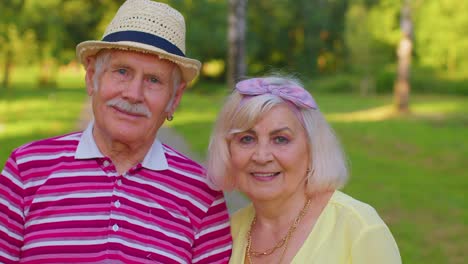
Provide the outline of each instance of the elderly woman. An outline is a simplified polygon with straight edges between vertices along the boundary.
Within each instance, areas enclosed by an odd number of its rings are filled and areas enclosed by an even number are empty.
[[[297,80],[272,76],[244,80],[238,83],[220,113],[209,145],[208,176],[215,186],[225,191],[236,189],[245,194],[253,203],[234,214],[231,220],[231,231],[234,242],[230,263],[355,263],[364,264],[401,263],[398,248],[389,229],[372,207],[337,190],[343,187],[347,179],[347,169],[344,155],[336,137],[324,118],[313,98]]]

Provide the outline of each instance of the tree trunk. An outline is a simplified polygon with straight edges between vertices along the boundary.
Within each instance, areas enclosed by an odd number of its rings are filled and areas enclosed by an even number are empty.
[[[55,88],[56,86],[57,66],[54,60],[52,59],[45,59],[41,61],[39,75],[38,79],[39,87],[44,88]]]
[[[2,85],[5,89],[9,88],[10,82],[10,77],[12,65],[13,58],[13,54],[10,48],[7,48],[5,59],[4,71],[3,76]]]
[[[245,43],[246,21],[247,0],[229,0],[228,31],[228,57],[227,78],[228,88],[231,89],[239,78],[245,75],[246,71],[245,58]]]
[[[363,77],[360,82],[360,88],[359,88],[361,96],[365,96],[374,95],[375,93],[375,81],[373,77],[370,73],[366,73]]]
[[[401,39],[397,50],[398,60],[397,78],[394,87],[394,98],[397,111],[401,113],[405,113],[409,111],[409,104],[410,84],[409,80],[412,48],[413,47],[412,38],[413,29],[409,4],[409,0],[405,0],[402,8],[401,21],[402,39]]]

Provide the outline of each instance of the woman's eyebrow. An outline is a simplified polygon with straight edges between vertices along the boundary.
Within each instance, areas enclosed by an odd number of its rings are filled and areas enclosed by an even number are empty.
[[[293,131],[288,127],[287,126],[285,127],[279,128],[274,130],[269,133],[271,135],[286,131],[291,131],[289,132]]]

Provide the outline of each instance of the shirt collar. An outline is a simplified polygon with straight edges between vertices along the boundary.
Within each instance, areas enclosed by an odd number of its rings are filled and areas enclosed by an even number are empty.
[[[103,158],[105,157],[101,152],[97,146],[92,133],[94,125],[94,121],[91,121],[83,132],[78,145],[75,155],[75,159],[86,159]],[[165,170],[169,168],[168,163],[165,154],[164,148],[161,142],[156,138],[148,152],[145,156],[142,163],[142,167],[152,170]]]

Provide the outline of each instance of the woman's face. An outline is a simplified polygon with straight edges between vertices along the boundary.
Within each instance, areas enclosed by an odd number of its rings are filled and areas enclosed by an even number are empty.
[[[299,120],[286,105],[277,105],[268,112],[264,114],[252,128],[246,131],[235,134],[229,144],[231,159],[231,172],[236,180],[237,188],[252,200],[267,200],[284,199],[292,195],[304,195],[306,175],[309,163],[309,152],[306,132]]]

